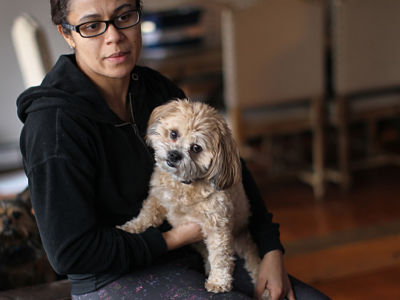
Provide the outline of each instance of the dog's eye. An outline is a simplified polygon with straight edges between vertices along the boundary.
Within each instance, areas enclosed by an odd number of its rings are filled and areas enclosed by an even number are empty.
[[[196,153],[200,153],[202,151],[202,147],[201,146],[197,144],[193,144],[192,146],[191,144],[190,150],[191,152]]]
[[[171,130],[170,134],[170,138],[175,141],[176,139],[177,141],[178,136],[178,132],[174,130]]]
[[[18,211],[14,211],[13,210],[12,215],[14,219],[19,219],[22,215],[22,213]]]

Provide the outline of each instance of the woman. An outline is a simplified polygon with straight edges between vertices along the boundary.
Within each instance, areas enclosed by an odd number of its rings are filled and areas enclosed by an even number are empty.
[[[226,294],[214,295],[203,290],[204,276],[201,267],[201,258],[186,246],[203,238],[198,224],[189,224],[170,229],[167,224],[162,228],[150,228],[142,234],[130,234],[115,228],[139,213],[142,200],[146,198],[153,162],[152,155],[143,140],[149,116],[153,108],[173,98],[185,98],[184,93],[164,77],[149,68],[136,66],[141,47],[140,15],[141,5],[139,0],[51,0],[52,19],[61,35],[74,51],[73,55],[61,56],[41,85],[27,90],[18,98],[18,115],[25,124],[21,134],[21,149],[38,225],[46,252],[53,267],[58,273],[67,275],[72,284],[73,299],[99,299],[106,296],[115,299],[185,299],[189,298],[206,299],[213,297],[225,299],[248,299],[253,290],[242,266],[237,268],[236,290]],[[254,296],[259,297],[266,286],[275,300],[286,297],[290,300],[299,299],[320,299],[325,299],[323,295],[293,279],[289,280],[283,265],[282,252],[277,224],[271,223],[272,215],[265,210],[262,200],[248,171],[243,165],[244,185],[252,206],[253,216],[250,222],[251,232],[259,248],[262,259],[261,269]]]

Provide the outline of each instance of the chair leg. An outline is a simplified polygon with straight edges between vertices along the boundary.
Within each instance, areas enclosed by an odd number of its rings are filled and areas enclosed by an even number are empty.
[[[380,152],[381,152],[380,145],[380,144],[377,139],[378,137],[378,131],[377,120],[373,119],[371,119],[367,121],[367,155],[370,156],[374,156]]]
[[[240,108],[236,107],[232,108],[229,108],[228,113],[228,117],[231,123],[231,128],[233,136],[239,148],[242,157],[246,157],[245,158],[249,156],[248,150],[246,148],[244,139],[242,131],[242,126],[243,126],[241,117]]]
[[[343,97],[338,97],[336,102],[337,104],[338,126],[338,154],[340,178],[340,182],[342,190],[348,190],[351,184],[350,165],[350,152],[348,120],[348,108]]]
[[[315,98],[312,103],[313,107],[312,109],[313,113],[313,143],[312,147],[313,153],[313,186],[314,194],[316,199],[322,199],[325,194],[325,181],[324,170],[325,148],[324,134],[325,130],[324,114],[323,103],[322,98]]]

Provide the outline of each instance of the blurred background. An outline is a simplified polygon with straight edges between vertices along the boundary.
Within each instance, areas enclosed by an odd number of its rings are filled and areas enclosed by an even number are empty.
[[[281,225],[281,237],[286,249],[286,264],[290,273],[326,292],[333,299],[400,299],[400,290],[396,279],[400,274],[400,132],[400,1],[396,0],[185,0],[143,0],[144,12],[142,21],[143,49],[139,64],[152,67],[170,78],[180,86],[191,99],[206,102],[220,110],[227,118],[244,157],[258,184],[268,207]],[[18,141],[22,125],[16,116],[16,98],[27,87],[40,84],[45,73],[56,61],[59,55],[72,52],[51,24],[49,0],[7,0],[0,2],[1,63],[0,136],[0,199],[10,199],[27,185],[19,154]]]

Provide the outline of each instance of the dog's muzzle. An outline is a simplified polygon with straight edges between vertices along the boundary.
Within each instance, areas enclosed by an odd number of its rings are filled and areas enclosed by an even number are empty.
[[[19,236],[18,232],[14,230],[14,229],[10,227],[5,227],[7,228],[4,228],[0,234],[0,239],[7,238],[12,238],[10,237],[18,238]]]
[[[174,151],[169,151],[167,157],[167,162],[168,166],[175,168],[176,168],[176,163],[177,163],[183,159],[183,155],[179,151],[173,150]]]

